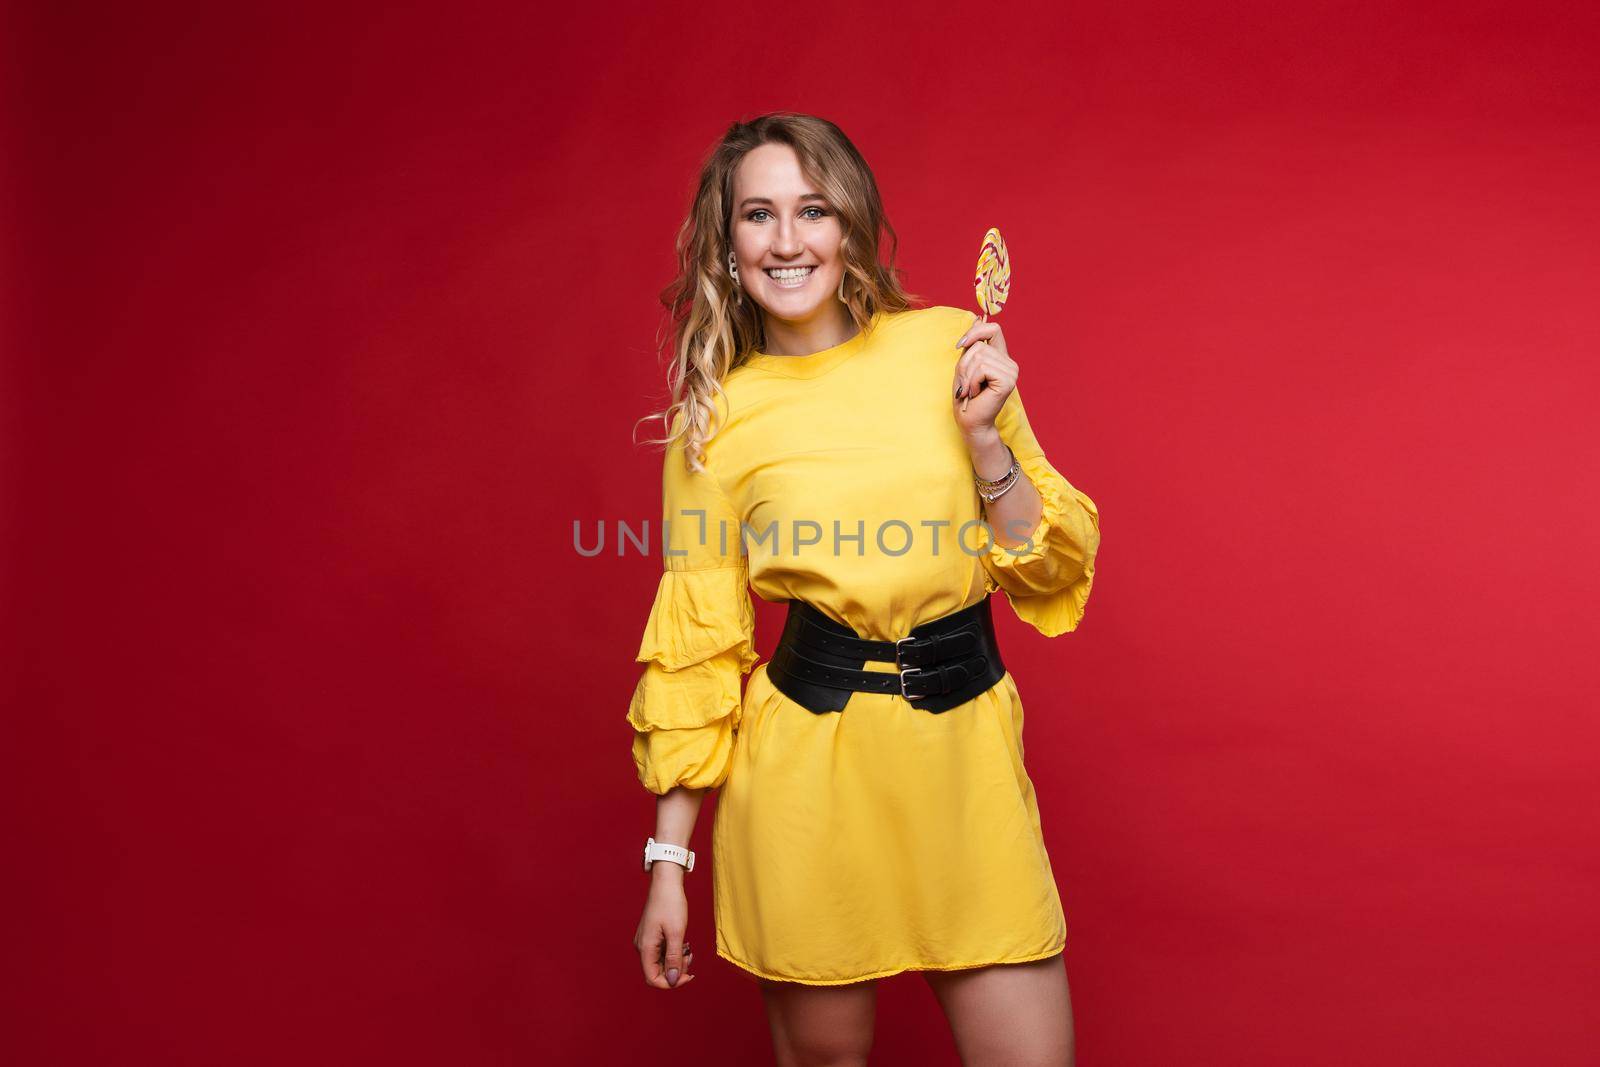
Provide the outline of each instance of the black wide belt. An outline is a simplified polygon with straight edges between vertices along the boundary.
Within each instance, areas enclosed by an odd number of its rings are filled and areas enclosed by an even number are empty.
[[[916,707],[936,714],[971,700],[1000,681],[1005,673],[994,631],[989,596],[972,605],[915,627],[897,642],[865,639],[802,600],[791,600],[782,637],[767,667],[767,676],[779,691],[816,714],[844,710],[853,691],[899,694]],[[897,672],[861,670],[866,660],[896,663]]]

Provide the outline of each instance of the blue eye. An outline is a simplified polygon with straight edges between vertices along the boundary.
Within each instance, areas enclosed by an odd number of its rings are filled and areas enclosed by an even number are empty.
[[[812,217],[812,222],[831,213],[822,208],[813,206],[804,209],[804,212],[815,212],[818,214]],[[767,209],[755,209],[746,215],[746,219],[752,221],[757,221],[756,216],[761,215],[768,214]]]

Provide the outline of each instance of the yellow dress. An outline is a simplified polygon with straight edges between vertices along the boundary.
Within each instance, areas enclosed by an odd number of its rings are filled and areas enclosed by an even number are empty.
[[[1099,540],[1098,509],[1051,466],[1033,435],[1018,388],[1000,411],[996,426],[1044,501],[1042,519],[1026,545],[1007,549],[986,538],[969,455],[951,413],[957,340],[977,317],[967,310],[937,306],[875,316],[870,327],[838,346],[800,357],[756,353],[726,378],[721,429],[705,448],[706,472],[690,472],[677,445],[666,451],[663,470],[664,569],[636,659],[644,665],[629,707],[633,757],[642,786],[658,795],[676,786],[721,787],[711,836],[716,953],[755,975],[817,985],[840,984],[917,969],[949,969],[1044,958],[1064,948],[1065,921],[1023,755],[1023,706],[1011,674],[968,703],[933,715],[897,694],[853,693],[843,712],[815,714],[777,691],[754,649],[751,588],[766,601],[805,600],[868,639],[889,640],[1002,589],[1017,615],[1047,637],[1076,629],[1090,592]],[[863,669],[894,670],[892,663],[869,661]]]

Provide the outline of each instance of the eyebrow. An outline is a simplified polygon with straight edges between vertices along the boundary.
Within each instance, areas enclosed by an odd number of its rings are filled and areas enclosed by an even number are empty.
[[[740,211],[753,204],[772,205],[775,203],[770,199],[762,197],[746,197],[739,206]],[[799,197],[800,202],[817,200],[826,202],[827,198],[823,194],[809,193]]]

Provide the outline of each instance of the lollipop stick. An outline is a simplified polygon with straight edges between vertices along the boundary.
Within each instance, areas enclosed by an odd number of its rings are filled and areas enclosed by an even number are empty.
[[[970,396],[967,397],[963,398],[962,404],[960,410],[965,413]],[[986,323],[987,319],[987,313],[984,312],[980,321]]]

